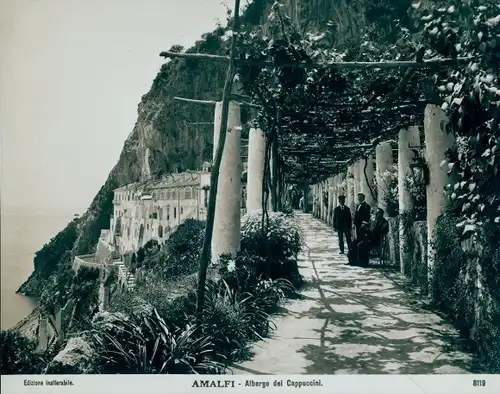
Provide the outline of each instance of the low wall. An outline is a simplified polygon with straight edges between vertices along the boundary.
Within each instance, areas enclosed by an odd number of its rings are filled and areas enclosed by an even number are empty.
[[[388,218],[389,230],[387,237],[388,247],[387,251],[388,257],[387,255],[385,259],[387,264],[390,265],[399,266],[400,261],[399,246],[399,217],[397,216]]]
[[[412,283],[418,286],[425,293],[427,293],[428,287],[427,252],[427,221],[418,221],[414,222],[405,222],[407,238],[406,242],[401,242],[401,246],[403,250],[405,266],[404,268],[405,276],[411,279]],[[405,218],[400,218],[400,220],[405,220]]]
[[[450,215],[442,215],[438,220],[435,228],[436,234],[436,241],[435,245],[436,256],[432,273],[432,290],[435,304],[450,317],[462,334],[474,340],[477,345],[479,354],[487,365],[490,373],[500,373],[500,228],[496,226],[485,226],[475,238],[465,241],[461,241],[461,230],[456,227],[459,220]]]

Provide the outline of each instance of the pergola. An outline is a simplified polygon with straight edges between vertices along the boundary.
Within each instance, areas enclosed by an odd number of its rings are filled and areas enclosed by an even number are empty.
[[[239,29],[239,0],[235,0],[233,30],[229,56],[193,53],[162,52],[160,56],[167,58],[181,58],[225,62],[229,63],[222,99],[210,101],[176,97],[176,100],[199,105],[216,105],[220,102],[220,125],[216,123],[215,135],[219,137],[214,143],[214,153],[205,239],[200,259],[198,298],[198,311],[202,309],[210,246],[214,249],[212,234],[215,221],[224,220],[221,213],[215,211],[219,175],[227,134],[230,102],[253,108],[256,113],[255,117],[265,137],[264,173],[262,178],[263,192],[269,187],[274,210],[280,209],[280,192],[285,184],[309,185],[319,183],[346,170],[350,164],[374,152],[378,143],[391,139],[403,129],[423,122],[425,105],[437,103],[437,95],[429,89],[427,70],[468,62],[470,58],[423,59],[423,51],[417,51],[414,60],[333,62],[316,63],[296,46],[290,44],[266,55],[258,54],[252,57],[236,46],[237,38],[241,36]],[[232,87],[236,72],[243,81],[243,88],[248,95],[232,93]],[[279,80],[281,90],[277,92],[270,89]],[[307,72],[315,73],[316,78],[310,83]],[[267,209],[267,199],[262,198],[262,208]],[[409,81],[417,89],[413,92],[408,89]],[[201,122],[192,121],[199,124],[211,124],[208,120]],[[371,73],[368,77],[362,73]]]

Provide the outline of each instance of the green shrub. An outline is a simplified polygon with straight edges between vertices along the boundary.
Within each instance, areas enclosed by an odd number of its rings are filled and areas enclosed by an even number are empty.
[[[188,219],[178,227],[170,236],[163,247],[159,248],[158,244],[148,243],[142,248],[138,250],[136,262],[138,266],[142,266],[146,270],[146,275],[157,277],[161,277],[165,280],[169,280],[194,273],[198,267],[198,258],[202,247],[204,236],[205,223],[192,219]]]
[[[478,234],[478,241],[474,246],[472,251],[464,252],[460,241],[463,230],[457,226],[460,219],[449,213],[439,217],[435,228],[436,240],[434,245],[436,256],[432,273],[432,288],[435,302],[440,309],[446,312],[464,336],[471,337],[476,343],[479,355],[489,369],[494,373],[498,373],[500,369],[500,305],[498,296],[500,244],[499,228],[492,224],[486,224]],[[477,279],[483,282],[483,293],[480,298],[476,286]],[[478,265],[481,269],[482,278],[478,278]]]
[[[293,215],[294,211],[291,203],[287,201],[287,202],[284,203],[280,211],[286,215]]]
[[[461,330],[467,330],[467,325],[465,321],[464,308],[466,306],[464,297],[467,297],[467,287],[460,275],[461,271],[465,269],[467,265],[467,257],[461,247],[460,240],[460,233],[456,226],[458,221],[452,214],[444,214],[438,218],[435,228],[435,259],[433,268],[431,274],[432,281],[431,285],[433,297],[435,302],[438,307],[448,314]]]
[[[126,292],[112,299],[109,308],[109,312],[120,312],[129,315],[146,312],[156,309],[160,315],[166,320],[169,327],[172,328],[185,326],[194,315],[196,307],[196,279],[195,275],[191,275],[174,280],[166,281],[160,278],[153,278],[141,279],[137,284],[133,292]]]
[[[238,266],[246,266],[250,265],[254,276],[257,278],[261,276],[266,278],[277,279],[289,279],[297,288],[303,283],[299,273],[296,258],[301,249],[301,239],[299,227],[293,217],[279,212],[269,212],[268,218],[264,218],[265,225],[263,230],[262,223],[262,211],[256,211],[244,216],[242,220],[241,233],[241,251],[240,255],[235,262]],[[261,259],[254,259],[247,256],[259,256]]]
[[[18,332],[12,330],[0,331],[0,375],[17,374],[37,374],[41,373],[46,361],[42,355],[36,353],[36,343],[27,339]]]
[[[291,217],[280,212],[268,212],[268,219],[264,218],[265,225],[263,230],[262,223],[262,211],[259,210],[243,216],[241,223],[241,250],[258,255],[274,261],[283,261],[297,256],[301,249],[301,241],[299,228],[295,220]]]
[[[171,330],[164,319],[155,310],[150,314],[133,315],[127,318],[110,320],[105,324],[95,324],[91,334],[94,347],[98,350],[100,372],[105,373],[151,374],[182,374],[205,373],[219,373],[222,367],[220,363],[213,361],[215,347],[210,337],[202,333],[198,327],[191,325],[187,325],[181,329]]]
[[[232,361],[239,361],[247,355],[247,344],[251,341],[257,339],[263,339],[261,335],[267,332],[267,328],[269,316],[263,310],[255,301],[254,297],[250,294],[240,293],[231,289],[225,282],[222,281],[216,284],[208,284],[203,315],[203,332],[211,337],[216,347],[218,355],[224,359]]]

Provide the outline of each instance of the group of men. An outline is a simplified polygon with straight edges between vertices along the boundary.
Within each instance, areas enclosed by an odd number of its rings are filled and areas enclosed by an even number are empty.
[[[333,216],[333,229],[338,233],[340,254],[344,254],[344,237],[347,244],[349,265],[367,266],[369,263],[369,258],[371,250],[380,248],[385,235],[388,233],[388,223],[384,216],[384,211],[380,208],[378,208],[372,227],[371,224],[371,209],[370,205],[366,203],[364,193],[358,193],[358,203],[354,217],[355,238],[353,241],[351,236],[352,228],[352,217],[350,208],[345,205],[345,196],[338,196],[339,205],[334,209]]]

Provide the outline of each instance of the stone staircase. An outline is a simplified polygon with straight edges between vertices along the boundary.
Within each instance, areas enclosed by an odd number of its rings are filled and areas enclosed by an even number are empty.
[[[124,284],[127,290],[131,290],[135,288],[136,282],[136,280],[135,275],[130,272],[122,261],[116,261],[112,264],[116,266],[118,270],[118,274],[119,282]]]

